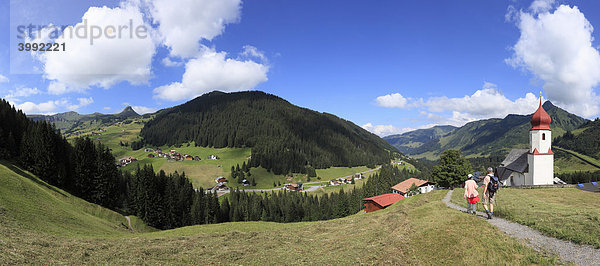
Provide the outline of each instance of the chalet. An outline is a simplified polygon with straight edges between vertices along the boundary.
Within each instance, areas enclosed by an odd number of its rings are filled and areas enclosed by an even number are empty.
[[[165,154],[161,152],[157,152],[158,157],[165,157],[166,159],[166,154]]]
[[[224,184],[222,183],[218,184],[215,187],[216,190],[219,191],[225,191],[230,189]]]
[[[194,160],[199,161],[203,160],[198,156],[194,156]]]
[[[209,155],[208,159],[211,160],[217,160],[220,158],[218,156],[214,155]]]
[[[131,156],[127,157],[124,157],[120,159],[119,158],[119,163],[121,166],[125,166],[133,162],[137,161],[137,159]]]
[[[359,180],[363,178],[363,174],[361,173],[357,173],[354,175],[354,179],[357,180]]]
[[[170,150],[171,155],[172,154],[176,153],[176,150]]]
[[[346,184],[351,184],[353,182],[353,178],[352,177],[350,178],[345,179]]]
[[[224,177],[220,176],[216,178],[215,181],[217,183],[226,183],[227,181],[228,180]]]
[[[384,194],[368,198],[363,199],[365,208],[365,212],[369,213],[375,211],[386,208],[387,207],[400,200],[405,198],[405,197],[399,194],[395,193],[387,193],[389,194]]]
[[[147,157],[149,158],[153,158],[156,156],[153,154],[148,154]]]
[[[430,181],[417,179],[415,178],[410,178],[392,187],[392,192],[395,193],[399,194],[406,197],[411,195],[407,195],[409,191],[413,184],[418,187],[418,193],[426,193],[432,191],[435,187],[435,183]]]
[[[243,185],[245,186],[249,186],[250,184],[250,183],[247,179],[243,179],[242,182]]]
[[[329,182],[330,185],[333,186],[342,185],[343,183],[338,179],[331,179]]]
[[[285,187],[287,190],[292,191],[298,192],[303,190],[303,184],[301,183],[292,183],[290,184],[286,184]]]
[[[184,158],[185,156],[185,160],[194,160],[194,157],[190,155],[185,155]]]
[[[154,152],[154,150],[150,148],[145,148],[145,150],[143,151],[148,152]]]

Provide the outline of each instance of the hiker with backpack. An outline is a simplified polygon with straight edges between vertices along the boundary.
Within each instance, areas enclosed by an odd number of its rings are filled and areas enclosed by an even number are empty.
[[[498,190],[499,186],[499,181],[498,177],[494,177],[493,168],[488,167],[488,174],[484,178],[483,186],[484,188],[484,206],[488,219],[492,219],[494,209],[495,199],[495,195]]]
[[[477,183],[473,180],[473,176],[474,175],[470,174],[468,176],[468,180],[465,182],[464,186],[465,194],[464,192],[464,197],[467,201],[467,213],[477,214],[476,213],[476,206],[480,199],[478,195],[477,186],[478,188]],[[472,213],[471,211],[472,208]]]

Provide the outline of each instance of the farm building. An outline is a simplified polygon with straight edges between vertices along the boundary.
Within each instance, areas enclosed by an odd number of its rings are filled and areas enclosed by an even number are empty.
[[[286,184],[285,187],[287,190],[292,191],[296,191],[296,192],[304,190],[303,189],[303,184],[301,183],[293,183],[291,184]]]
[[[227,181],[227,179],[225,177],[221,176],[220,176],[216,178],[215,181],[217,183],[226,183]]]
[[[383,209],[402,199],[406,198],[405,197],[399,194],[395,193],[387,193],[389,194],[384,194],[368,198],[363,199],[365,208],[365,210],[367,213]]]
[[[156,156],[153,154],[148,154],[147,157],[149,158],[153,158]]]
[[[406,197],[409,190],[412,186],[414,183],[418,188],[418,192],[420,193],[424,193],[431,192],[435,187],[435,183],[430,181],[418,179],[416,178],[410,178],[398,184],[397,184],[392,187],[392,192],[395,193],[399,194]]]

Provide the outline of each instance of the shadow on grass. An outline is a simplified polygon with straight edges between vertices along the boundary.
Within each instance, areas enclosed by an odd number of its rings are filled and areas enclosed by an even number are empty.
[[[0,161],[0,165],[1,164],[17,174],[27,178],[32,181],[41,186],[46,187],[46,188],[55,192],[65,197],[67,197],[67,195],[46,183],[41,181],[41,180],[31,174],[26,172],[12,164],[5,161]]]

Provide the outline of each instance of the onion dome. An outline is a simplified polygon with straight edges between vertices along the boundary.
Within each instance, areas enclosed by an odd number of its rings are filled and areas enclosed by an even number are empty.
[[[540,104],[538,110],[533,114],[530,122],[532,126],[531,130],[550,130],[551,118],[548,114],[543,108],[541,98],[540,99]]]

